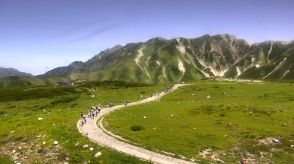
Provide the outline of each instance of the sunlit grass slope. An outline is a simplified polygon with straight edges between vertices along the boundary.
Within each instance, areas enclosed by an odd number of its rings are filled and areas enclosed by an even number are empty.
[[[95,163],[143,163],[142,161],[96,145],[90,142],[87,138],[82,136],[77,130],[76,125],[81,112],[85,112],[89,110],[91,106],[99,104],[104,105],[109,102],[116,104],[121,104],[124,100],[133,101],[141,99],[149,95],[157,90],[161,90],[165,86],[141,86],[121,85],[118,83],[111,84],[89,83],[82,86],[70,87],[72,86],[52,86],[28,88],[0,89],[0,163],[7,163],[7,161],[26,161],[30,163],[38,162],[43,163],[47,162],[52,163],[61,163],[66,161],[70,163],[82,163],[86,162]],[[103,154],[99,157],[95,157],[96,152],[100,152]],[[89,148],[93,148],[92,152]],[[54,143],[56,140],[58,144]]]
[[[226,162],[235,162],[245,159],[253,159],[260,162],[274,161],[279,163],[281,162],[294,161],[294,83],[248,83],[226,82],[201,81],[185,87],[174,92],[162,98],[160,101],[143,105],[130,107],[115,112],[105,117],[104,122],[108,129],[115,133],[132,142],[152,150],[171,152],[178,156],[182,155],[202,161],[211,161],[222,160]],[[207,150],[208,154],[204,157],[202,152]],[[272,139],[277,139],[277,143],[272,143]],[[262,143],[267,140],[270,143]]]

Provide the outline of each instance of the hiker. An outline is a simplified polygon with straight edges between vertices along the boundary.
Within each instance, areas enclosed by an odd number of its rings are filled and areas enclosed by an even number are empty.
[[[85,125],[84,124],[84,122],[85,118],[83,113],[80,114],[81,126]]]
[[[80,118],[80,122],[81,122],[80,126],[83,126],[84,124],[84,122],[82,118]]]
[[[96,107],[94,106],[92,106],[90,111],[90,115],[91,117],[93,113],[96,109]]]
[[[94,112],[96,111],[92,110],[91,116],[92,116],[93,119],[95,116]]]
[[[83,119],[84,118],[84,114],[82,112],[80,115],[80,119]]]
[[[99,105],[97,105],[96,108],[99,113],[100,113],[102,107]]]
[[[91,107],[88,114],[88,118],[92,117],[91,116],[92,107]]]
[[[128,105],[128,101],[125,101],[124,104],[126,107]]]
[[[166,93],[170,92],[172,88],[170,87],[169,87],[165,89],[164,93]]]
[[[110,108],[114,106],[112,103],[109,103],[108,105]]]
[[[84,124],[88,123],[87,122],[86,118],[87,117],[83,116]]]
[[[95,106],[93,106],[92,105],[91,110],[95,110]]]

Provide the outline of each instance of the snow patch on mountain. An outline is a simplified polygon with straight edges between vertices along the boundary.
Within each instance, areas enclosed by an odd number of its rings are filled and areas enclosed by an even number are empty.
[[[208,68],[210,69],[211,73],[213,73],[214,76],[224,76],[224,75],[228,70],[228,68],[221,70],[220,70],[213,68],[211,64],[206,64],[203,60],[198,58],[198,62],[204,67],[207,69]],[[204,76],[209,77],[211,76],[207,74]]]
[[[147,69],[148,65],[149,65],[149,61],[151,57],[149,56],[146,61],[145,64],[144,70],[149,79],[150,79],[150,75]]]
[[[270,73],[263,77],[263,79],[267,78],[269,76],[281,67],[287,59],[287,57],[285,58],[273,69]]]
[[[241,75],[241,71],[239,67],[236,67],[237,75],[237,77]]]
[[[215,76],[223,76],[226,71],[227,70],[219,70],[215,69],[211,66],[207,67],[211,69],[210,70],[213,74]]]
[[[162,71],[163,75],[168,82],[169,82],[168,78],[167,77],[165,67],[163,67]]]
[[[136,65],[147,75],[150,80],[150,76],[148,71],[147,70],[147,65],[148,67],[149,63],[150,56],[145,63],[146,64],[144,68],[141,68],[143,67],[139,64],[140,62],[140,60],[144,55],[143,51],[145,47],[144,46],[142,47],[138,50],[137,55],[134,60],[135,60]]]
[[[202,60],[198,58],[197,57],[198,62],[205,68],[207,68],[207,67],[203,60]],[[206,77],[210,77],[210,75],[202,70],[198,68],[197,69]],[[195,67],[196,69],[196,66]]]
[[[137,51],[137,55],[134,60],[138,67],[144,72],[143,68],[142,68],[139,64],[141,57],[143,57],[144,54],[143,53],[144,47],[142,47]]]
[[[156,63],[160,66],[161,65],[160,61],[157,60]]]
[[[282,80],[290,71],[291,70],[287,70],[286,73],[285,71],[281,78]]]
[[[187,59],[187,55],[189,59],[189,56],[186,52],[186,48],[180,40],[179,38],[175,39],[177,40],[178,45],[176,45],[176,49],[178,50],[183,58],[187,63],[191,64],[192,63],[188,60]]]
[[[179,38],[175,39],[177,40],[178,44],[176,47],[177,50],[182,54],[186,54],[186,48],[185,47],[182,43]]]
[[[178,67],[180,71],[184,74],[186,71],[186,70],[183,63],[179,58],[178,60]]]
[[[230,69],[228,68],[223,70],[220,72],[220,75],[221,77],[225,75],[224,74]]]
[[[182,61],[183,60],[178,59],[178,69],[182,72],[182,76],[179,78],[178,82],[180,82],[180,81],[184,75],[186,71],[186,70]]]
[[[271,45],[269,51],[268,50],[267,60],[269,63],[269,56],[271,53],[273,45],[273,42],[271,42]]]

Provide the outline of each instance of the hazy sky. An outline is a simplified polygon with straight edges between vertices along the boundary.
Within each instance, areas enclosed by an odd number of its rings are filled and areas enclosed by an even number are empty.
[[[101,51],[117,44],[125,44],[129,42],[133,42],[144,41],[157,36],[168,38],[179,37],[179,36],[192,38],[207,34],[211,35],[225,33],[233,34],[250,42],[257,42],[267,40],[283,40],[288,41],[294,39],[294,0],[0,0],[0,66],[17,68],[17,69],[35,74],[41,74],[55,67],[66,65],[76,60],[80,60],[85,61]]]

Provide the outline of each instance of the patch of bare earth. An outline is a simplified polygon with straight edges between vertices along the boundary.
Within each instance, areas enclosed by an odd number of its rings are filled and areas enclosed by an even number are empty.
[[[207,148],[202,150],[197,154],[200,156],[204,159],[209,160],[215,162],[225,163],[224,162],[224,161],[220,159],[218,153],[216,152],[211,148]]]
[[[271,156],[273,155],[267,152],[264,152],[260,151],[259,154],[253,154],[245,150],[243,150],[237,147],[234,148],[230,150],[232,151],[229,154],[233,156],[241,162],[241,161],[247,164],[251,164],[266,163],[270,163],[270,159],[269,161],[268,157]]]
[[[262,145],[275,145],[280,143],[280,141],[278,137],[268,137],[266,138],[265,138],[258,140],[258,143]]]
[[[24,139],[19,141],[11,141],[1,145],[0,150],[0,154],[3,155],[10,157],[11,160],[15,163],[20,163],[22,164],[39,162],[46,163],[52,163],[61,164],[68,163],[69,157],[69,155],[64,152],[61,145],[56,141],[55,141],[51,143],[46,143],[46,136],[44,135],[39,135],[35,137],[37,138],[36,139],[28,140]]]

